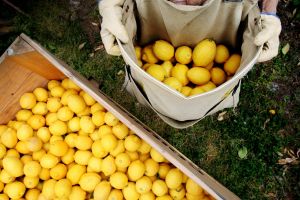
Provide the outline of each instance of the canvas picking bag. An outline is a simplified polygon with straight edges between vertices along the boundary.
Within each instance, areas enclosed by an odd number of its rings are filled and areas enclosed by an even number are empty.
[[[254,38],[259,30],[260,24],[259,9],[257,5],[257,0],[207,0],[205,4],[201,6],[178,5],[166,0],[126,0],[123,7],[123,22],[132,40],[128,43],[124,44],[117,40],[123,57],[127,64],[126,69],[126,76],[124,86],[142,104],[152,108],[166,123],[176,128],[185,128],[194,124],[206,116],[228,107],[235,107],[239,100],[241,78],[253,67],[260,53],[262,47],[257,47],[254,43]],[[192,47],[205,38],[211,38],[218,44],[223,44],[237,49],[241,49],[242,55],[241,65],[235,75],[229,80],[218,87],[211,91],[190,97],[186,97],[151,76],[138,66],[134,48],[135,43],[142,46],[159,39],[169,41],[175,47],[186,45]]]

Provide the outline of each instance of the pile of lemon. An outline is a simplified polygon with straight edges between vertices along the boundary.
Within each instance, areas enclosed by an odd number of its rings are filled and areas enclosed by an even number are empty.
[[[171,44],[163,40],[158,40],[153,43],[142,48],[136,45],[135,50],[139,66],[143,68],[148,73],[155,78],[181,93],[185,96],[191,96],[209,91],[215,88],[231,78],[235,73],[240,65],[241,57],[239,54],[231,54],[226,46],[221,44],[216,45],[214,41],[210,39],[204,39],[197,44],[193,50],[188,46],[181,46],[175,49]]]
[[[111,113],[107,111],[88,94],[82,90],[69,79],[65,79],[61,82],[54,80],[48,82],[48,90],[44,88],[37,88],[32,92],[23,94],[20,99],[21,110],[17,112],[15,120],[10,121],[5,125],[0,125],[0,200],[10,199],[47,200],[57,199],[62,200],[82,200],[86,199],[105,200],[154,200],[207,199],[214,199],[209,195],[191,179],[171,164],[157,151],[139,137]]]

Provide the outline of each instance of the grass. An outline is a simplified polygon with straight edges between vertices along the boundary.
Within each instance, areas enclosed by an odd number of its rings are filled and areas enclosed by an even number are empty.
[[[121,57],[113,57],[106,54],[104,50],[96,51],[92,57],[93,48],[101,44],[98,32],[94,33],[95,39],[94,43],[89,42],[89,33],[84,32],[82,28],[82,19],[70,20],[71,15],[64,1],[27,1],[23,9],[32,17],[28,18],[20,15],[9,9],[0,12],[4,16],[13,17],[14,32],[0,38],[0,52],[4,51],[17,35],[24,32],[37,41],[86,77],[94,79],[100,83],[101,90],[158,133],[170,143],[208,173],[236,194],[243,199],[300,199],[300,168],[298,163],[282,165],[277,164],[279,159],[290,157],[287,150],[297,151],[300,147],[300,96],[299,43],[294,36],[298,34],[297,29],[289,26],[289,22],[286,18],[286,10],[281,11],[286,32],[282,37],[282,44],[290,43],[291,48],[287,55],[280,55],[271,62],[256,65],[243,80],[239,105],[236,109],[226,109],[225,120],[217,121],[217,114],[207,117],[192,127],[184,130],[177,130],[167,125],[149,109],[142,106],[122,88],[124,74],[118,75],[120,70],[123,70],[124,63]],[[87,18],[97,22],[98,18],[97,10],[93,7]],[[243,159],[239,158],[238,152],[242,147],[246,147],[248,151],[247,157]],[[269,113],[269,109],[274,109],[276,112],[275,116]],[[77,47],[86,41],[85,45],[81,50]]]

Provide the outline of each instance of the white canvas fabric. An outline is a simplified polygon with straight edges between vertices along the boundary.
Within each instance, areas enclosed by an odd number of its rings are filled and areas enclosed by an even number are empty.
[[[129,43],[124,44],[119,41],[118,42],[123,58],[128,65],[126,69],[126,78],[124,86],[129,92],[135,96],[140,103],[150,107],[168,124],[176,128],[185,128],[192,125],[206,116],[214,113],[225,108],[236,106],[239,100],[240,86],[240,80],[255,64],[262,47],[257,47],[254,43],[254,38],[259,30],[259,10],[257,4],[257,0],[207,0],[205,4],[201,6],[176,5],[166,0],[126,0],[123,9],[123,21],[131,39]],[[164,39],[172,43],[175,47],[183,45],[194,46],[200,41],[206,38],[212,38],[217,43],[221,43],[234,48],[241,46],[242,58],[240,67],[233,78],[211,91],[190,97],[186,97],[152,77],[137,65],[137,61],[134,49],[134,44],[144,45],[159,39]],[[133,9],[136,9],[136,20],[131,20],[134,18]],[[138,32],[133,31],[137,27]]]

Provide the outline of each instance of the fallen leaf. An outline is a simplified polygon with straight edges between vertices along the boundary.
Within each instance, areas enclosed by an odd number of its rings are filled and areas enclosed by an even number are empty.
[[[98,26],[98,23],[92,22],[90,23],[94,26]]]
[[[85,46],[86,42],[82,43],[78,46],[79,51],[80,50]]]
[[[246,158],[247,156],[247,154],[248,152],[246,147],[241,148],[238,152],[238,156],[242,159]]]
[[[227,112],[228,111],[224,111],[220,113],[219,114],[217,120],[219,121],[223,121],[224,120],[224,116]]]
[[[288,42],[282,49],[281,52],[282,50],[283,55],[286,55],[288,52],[290,48],[290,46]]]
[[[118,76],[119,74],[119,76],[124,74],[124,72],[125,71],[121,70],[117,73]]]
[[[283,154],[279,152],[276,153],[281,157],[283,156]]]
[[[94,48],[94,51],[98,51],[103,49],[105,47],[102,45],[97,46],[99,47]]]

